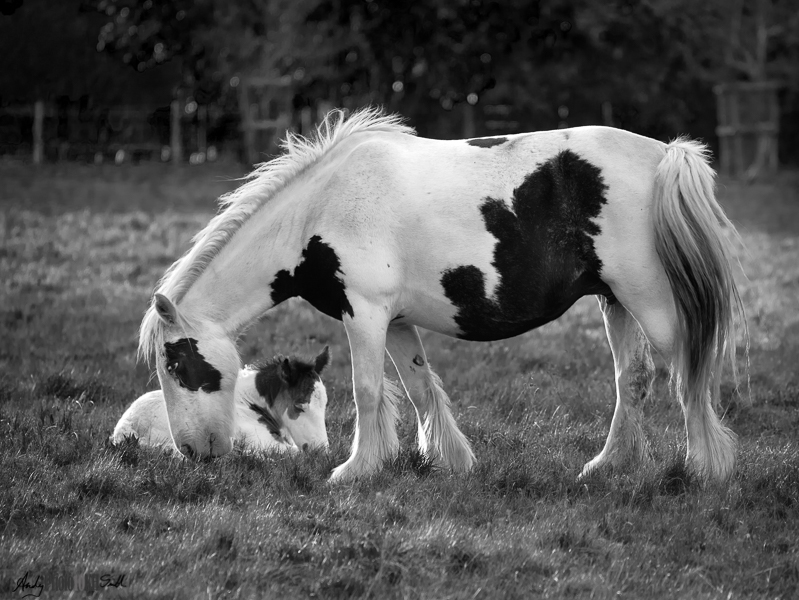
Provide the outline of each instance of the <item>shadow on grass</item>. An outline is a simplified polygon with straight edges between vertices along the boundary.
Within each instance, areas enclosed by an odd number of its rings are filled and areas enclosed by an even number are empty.
[[[393,476],[411,475],[416,479],[424,479],[435,473],[444,471],[435,461],[420,451],[415,444],[409,447],[408,445],[401,449],[397,457],[391,461],[387,462],[384,468]]]

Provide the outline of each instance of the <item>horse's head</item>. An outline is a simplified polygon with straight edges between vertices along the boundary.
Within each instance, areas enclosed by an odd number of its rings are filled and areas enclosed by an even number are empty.
[[[164,396],[170,431],[176,447],[185,455],[198,458],[224,455],[231,450],[234,433],[234,391],[240,363],[236,346],[219,327],[211,323],[203,323],[202,327],[188,325],[168,298],[156,293],[154,308],[163,325],[163,345],[156,349],[157,373]]]
[[[266,403],[266,407],[250,406],[259,415],[259,419],[276,431],[285,432],[287,439],[303,450],[316,447],[328,448],[329,444],[325,423],[325,415],[327,400],[326,390],[320,376],[330,359],[329,347],[325,347],[323,351],[311,362],[294,357],[285,358],[280,355],[267,364],[249,370],[251,383],[243,381],[244,373],[239,377],[239,386],[253,385],[257,394]]]

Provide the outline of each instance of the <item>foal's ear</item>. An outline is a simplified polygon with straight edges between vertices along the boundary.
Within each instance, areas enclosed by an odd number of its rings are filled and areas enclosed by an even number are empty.
[[[177,312],[175,306],[167,297],[157,292],[154,297],[155,301],[155,307],[156,311],[162,320],[169,324],[175,324],[177,320]]]
[[[285,358],[280,362],[279,375],[280,379],[286,383],[291,383],[292,377],[292,370],[291,363],[289,358]]]
[[[322,372],[329,363],[330,357],[330,353],[329,346],[326,345],[322,352],[316,357],[315,361],[314,370],[317,374],[321,374]]]

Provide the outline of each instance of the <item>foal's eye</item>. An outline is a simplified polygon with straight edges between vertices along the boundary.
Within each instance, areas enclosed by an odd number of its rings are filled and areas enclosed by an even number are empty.
[[[294,406],[295,410],[299,413],[303,413],[304,411],[305,410],[303,405],[299,404],[295,404]]]
[[[174,375],[176,370],[178,366],[178,362],[174,362],[167,365],[167,370],[170,374]]]

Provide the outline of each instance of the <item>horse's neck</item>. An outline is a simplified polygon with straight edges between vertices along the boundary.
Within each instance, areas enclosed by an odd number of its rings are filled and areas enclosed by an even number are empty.
[[[323,195],[332,175],[338,172],[358,145],[381,133],[377,132],[364,132],[339,142],[330,152],[317,160],[278,191],[248,218],[197,279],[185,295],[181,304],[200,317],[222,325],[231,337],[235,337],[273,306],[270,293],[270,285],[279,271],[285,269],[291,272],[299,262],[303,247],[314,228],[321,212],[313,207]]]
[[[302,190],[285,190],[303,193],[295,198],[288,198],[282,193],[255,212],[233,235],[230,240],[213,259],[187,292],[181,303],[183,307],[207,320],[221,324],[227,333],[233,338],[273,306],[270,293],[270,285],[280,269],[293,270],[299,261],[302,249],[303,230],[307,223],[304,195]]]

